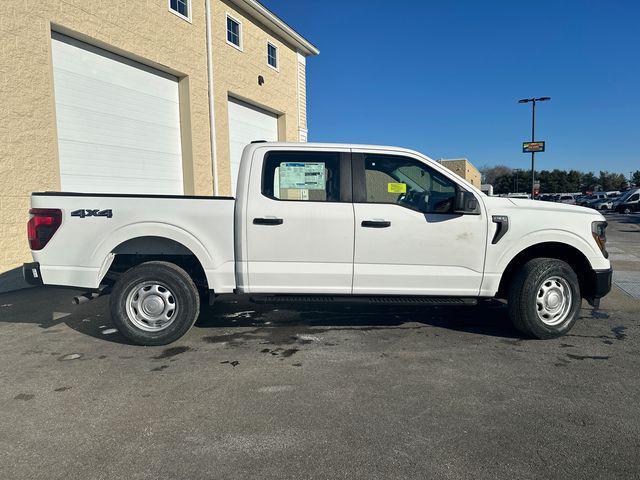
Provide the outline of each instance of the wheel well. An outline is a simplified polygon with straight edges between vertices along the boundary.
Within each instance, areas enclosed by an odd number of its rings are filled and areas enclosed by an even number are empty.
[[[195,284],[200,288],[208,289],[208,284],[204,270],[199,260],[192,251],[180,243],[163,237],[147,236],[130,239],[117,246],[111,253],[116,255],[106,275],[103,283],[108,285],[114,283],[121,274],[133,267],[149,261],[159,260],[172,263],[184,269],[192,278]]]
[[[521,268],[530,260],[534,258],[552,258],[565,261],[572,267],[578,277],[581,295],[588,298],[593,290],[595,280],[592,268],[586,257],[576,248],[566,244],[557,242],[547,242],[528,247],[513,258],[503,273],[500,283],[497,296],[501,298],[507,298],[509,287],[512,283],[514,277]]]

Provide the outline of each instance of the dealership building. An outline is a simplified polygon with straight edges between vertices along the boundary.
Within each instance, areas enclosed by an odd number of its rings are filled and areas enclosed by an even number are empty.
[[[439,163],[466,180],[479,189],[481,188],[481,175],[478,169],[466,158],[459,158],[457,159],[440,159]]]
[[[233,195],[242,148],[253,140],[307,141],[306,89],[306,58],[320,53],[316,47],[256,0],[151,0],[131,2],[106,2],[102,0],[23,0],[19,2],[3,2],[0,7],[2,127],[2,145],[0,163],[0,274],[30,259],[25,232],[31,191],[60,191],[187,195]]]

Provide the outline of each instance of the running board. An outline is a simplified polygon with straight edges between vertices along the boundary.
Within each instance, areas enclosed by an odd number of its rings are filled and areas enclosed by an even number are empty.
[[[477,298],[469,297],[448,297],[426,296],[369,296],[347,295],[256,295],[250,297],[251,301],[255,303],[265,304],[280,303],[357,303],[375,305],[416,305],[439,306],[470,306],[477,305]]]

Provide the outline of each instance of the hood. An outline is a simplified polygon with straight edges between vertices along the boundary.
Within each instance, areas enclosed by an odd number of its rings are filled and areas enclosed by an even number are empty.
[[[585,207],[574,205],[536,200],[524,199],[519,199],[504,197],[484,197],[489,200],[487,203],[495,207],[511,208],[515,207],[519,210],[537,211],[541,213],[546,212],[566,213],[571,214],[584,215],[594,217],[598,219],[604,219],[602,214],[593,209]]]

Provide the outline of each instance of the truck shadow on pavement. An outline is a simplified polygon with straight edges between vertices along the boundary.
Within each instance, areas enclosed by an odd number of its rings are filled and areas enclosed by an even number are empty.
[[[230,328],[238,328],[239,332],[248,328],[258,328],[276,337],[285,337],[292,328],[300,331],[349,329],[362,330],[408,329],[427,326],[487,336],[511,339],[519,339],[523,337],[511,326],[505,306],[498,302],[484,302],[474,307],[444,307],[347,304],[308,304],[304,303],[268,305],[254,303],[242,297],[238,300],[220,300],[212,307],[203,307],[196,325],[201,334],[214,339],[218,329],[224,329],[227,335]],[[109,315],[108,297],[102,297],[78,306],[72,304],[71,299],[81,291],[49,287],[41,287],[0,294],[0,323],[22,323],[37,324],[44,334],[61,333],[61,324],[83,334],[106,341],[125,344],[129,343],[113,326]]]

